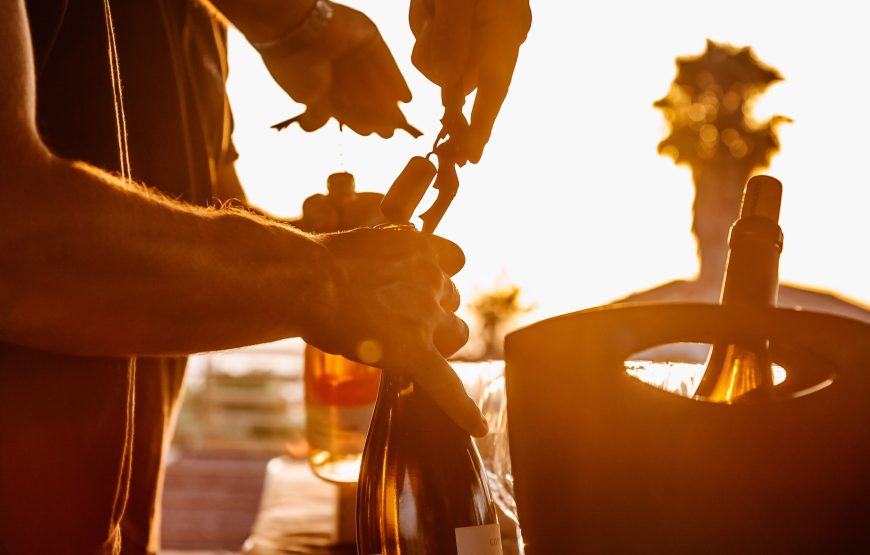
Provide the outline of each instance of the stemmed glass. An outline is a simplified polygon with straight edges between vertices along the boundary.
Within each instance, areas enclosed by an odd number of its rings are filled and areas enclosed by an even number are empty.
[[[489,423],[490,433],[486,436],[477,440],[478,446],[488,478],[490,487],[495,501],[504,514],[515,524],[517,539],[517,548],[519,555],[524,555],[524,545],[517,515],[516,501],[514,495],[514,482],[511,465],[508,437],[505,380],[503,372],[491,380],[484,390],[479,401],[480,410]]]

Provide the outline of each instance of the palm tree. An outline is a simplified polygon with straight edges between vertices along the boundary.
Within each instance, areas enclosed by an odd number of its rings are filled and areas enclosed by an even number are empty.
[[[519,299],[521,289],[515,285],[508,285],[495,288],[478,296],[469,306],[479,323],[479,332],[484,348],[482,353],[478,358],[482,360],[494,360],[503,358],[503,350],[504,336],[510,325],[514,323],[518,316],[533,309],[534,307],[521,305]]]
[[[738,215],[744,185],[753,172],[768,166],[771,158],[780,149],[775,127],[789,118],[777,116],[762,122],[754,119],[751,113],[754,102],[770,85],[783,79],[778,71],[760,62],[750,47],[739,48],[707,40],[706,49],[701,55],[676,59],[677,74],[667,95],[653,104],[663,112],[672,132],[658,145],[658,152],[672,157],[677,164],[686,164],[691,168],[695,187],[692,229],[697,241],[700,266],[698,281],[718,288],[725,268],[728,229]]]
[[[670,133],[658,146],[659,153],[672,157],[677,164],[685,164],[691,168],[695,187],[692,231],[696,238],[700,269],[695,280],[677,280],[621,298],[617,302],[718,302],[728,254],[727,236],[730,226],[738,217],[744,186],[753,173],[768,166],[772,157],[780,149],[776,131],[778,124],[792,120],[777,115],[765,121],[757,121],[751,114],[754,102],[770,85],[783,79],[778,71],[760,62],[749,47],[738,48],[708,40],[705,51],[700,55],[683,57],[676,59],[677,74],[667,95],[654,103],[663,113],[670,126]],[[797,307],[836,314],[870,323],[870,310],[860,303],[829,293],[781,283],[779,290],[778,307]]]

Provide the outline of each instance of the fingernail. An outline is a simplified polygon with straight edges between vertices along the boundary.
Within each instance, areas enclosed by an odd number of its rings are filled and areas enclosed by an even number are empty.
[[[489,432],[489,428],[488,423],[481,413],[479,416],[479,421],[472,434],[476,437],[482,437],[486,436]]]

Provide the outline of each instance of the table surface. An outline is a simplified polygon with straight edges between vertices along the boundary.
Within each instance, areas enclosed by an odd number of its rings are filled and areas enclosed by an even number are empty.
[[[242,548],[242,555],[356,555],[355,544],[337,541],[338,531],[338,511],[340,492],[338,486],[321,480],[313,475],[306,463],[287,457],[278,457],[268,462],[260,507],[252,532]],[[500,514],[504,555],[516,554],[515,529],[510,520]]]

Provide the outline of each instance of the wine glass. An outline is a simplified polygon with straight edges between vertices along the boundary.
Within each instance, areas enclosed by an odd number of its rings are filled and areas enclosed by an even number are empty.
[[[506,516],[514,523],[517,537],[517,548],[519,555],[524,555],[523,540],[519,524],[514,493],[514,483],[511,465],[508,435],[505,384],[505,380],[503,372],[495,376],[485,388],[479,401],[480,410],[489,423],[490,431],[488,435],[477,440],[479,450],[495,502]]]

